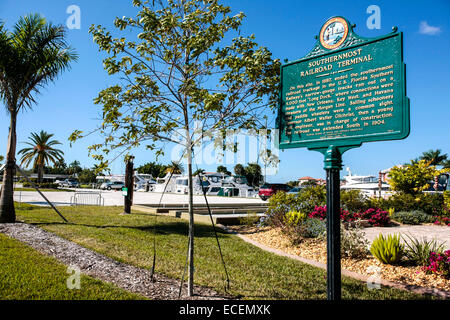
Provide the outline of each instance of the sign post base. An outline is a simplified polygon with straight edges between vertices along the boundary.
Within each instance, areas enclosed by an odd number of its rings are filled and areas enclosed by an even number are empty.
[[[360,146],[351,146],[339,147],[331,145],[327,148],[317,149],[310,149],[321,152],[324,156],[324,168],[326,172],[327,206],[327,294],[327,299],[337,301],[341,299],[341,264],[340,214],[340,171],[342,168],[342,154],[349,149]]]

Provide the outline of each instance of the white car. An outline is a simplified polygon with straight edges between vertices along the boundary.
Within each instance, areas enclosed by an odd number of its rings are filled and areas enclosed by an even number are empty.
[[[101,185],[100,189],[105,190],[112,190],[112,189],[116,190],[120,190],[125,186],[123,181],[113,181],[111,182],[106,182]]]

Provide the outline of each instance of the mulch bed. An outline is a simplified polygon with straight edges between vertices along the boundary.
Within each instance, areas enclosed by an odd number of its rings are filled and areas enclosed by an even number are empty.
[[[450,281],[439,275],[425,273],[420,266],[408,266],[406,262],[396,266],[383,264],[370,254],[367,258],[361,259],[341,258],[341,268],[347,270],[360,274],[368,276],[374,275],[374,267],[378,267],[381,272],[381,278],[389,281],[424,287],[434,288],[446,291],[450,291]],[[312,239],[305,239],[299,244],[294,245],[286,235],[282,233],[281,228],[245,226],[227,226],[228,229],[244,235],[252,240],[271,248],[279,250],[289,254],[320,262],[326,264],[326,242],[322,240]]]
[[[151,276],[151,272],[148,270],[121,263],[51,233],[37,227],[23,223],[13,223],[11,224],[0,224],[0,232],[27,244],[42,253],[53,257],[68,266],[75,266],[79,268],[81,272],[85,274],[103,281],[112,283],[121,288],[134,293],[140,294],[148,298],[158,300],[177,300],[179,295],[180,281],[163,276],[155,273],[152,281]],[[194,286],[194,296],[190,297],[186,295],[187,291],[186,282],[180,299],[185,300],[220,300],[229,298],[220,295],[211,289],[198,286]]]

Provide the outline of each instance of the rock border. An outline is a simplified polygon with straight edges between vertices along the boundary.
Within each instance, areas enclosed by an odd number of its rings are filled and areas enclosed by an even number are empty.
[[[212,289],[198,286],[194,286],[195,295],[191,297],[186,295],[187,289],[186,282],[184,285],[183,291],[180,299],[178,298],[180,285],[180,281],[155,273],[152,282],[150,270],[136,267],[116,261],[110,258],[33,225],[18,222],[12,223],[0,224],[0,232],[10,237],[20,241],[30,246],[43,254],[54,257],[60,262],[69,267],[77,267],[84,274],[103,281],[111,283],[130,292],[140,294],[148,298],[156,300],[222,300],[231,298],[219,294]]]

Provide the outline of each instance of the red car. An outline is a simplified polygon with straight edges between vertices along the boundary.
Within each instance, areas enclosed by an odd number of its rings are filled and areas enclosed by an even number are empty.
[[[291,188],[290,186],[286,184],[270,183],[265,183],[264,185],[260,187],[259,192],[258,194],[261,199],[265,201],[273,195],[279,191],[288,192]]]

